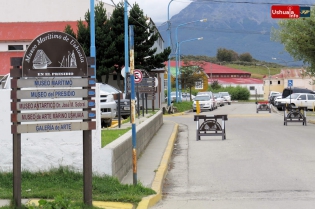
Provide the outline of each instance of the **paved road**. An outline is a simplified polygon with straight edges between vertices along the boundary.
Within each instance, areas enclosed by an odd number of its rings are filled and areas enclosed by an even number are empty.
[[[228,114],[228,121],[226,122],[227,140],[222,141],[220,137],[202,137],[200,141],[196,141],[195,136],[196,125],[192,118],[195,113],[189,113],[185,115],[166,118],[179,124],[179,132],[168,174],[165,181],[163,192],[163,199],[151,208],[158,209],[169,209],[214,208],[223,209],[227,208],[240,209],[254,208],[265,209],[276,209],[280,208],[291,209],[301,208],[305,209],[314,208],[315,204],[315,124],[310,124],[303,126],[299,123],[289,123],[287,127],[283,125],[283,115],[276,113],[260,112],[256,114],[255,104],[233,104],[228,106],[221,107],[214,111],[205,114]]]

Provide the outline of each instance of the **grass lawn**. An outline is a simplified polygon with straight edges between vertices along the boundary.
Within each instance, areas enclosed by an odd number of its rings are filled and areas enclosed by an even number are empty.
[[[130,130],[132,128],[128,128],[126,129],[106,129],[101,131],[101,147],[103,147],[110,143],[116,139]]]
[[[62,168],[52,170],[45,172],[39,172],[33,173],[25,171],[22,172],[22,190],[22,198],[32,198],[47,199],[62,198],[70,200],[82,205],[83,201],[83,176],[81,173],[70,170],[71,169],[60,167]],[[92,188],[93,200],[102,201],[125,202],[138,204],[143,197],[157,193],[150,188],[146,188],[139,183],[136,185],[131,185],[121,184],[118,179],[108,176],[93,176],[92,181]],[[13,173],[2,173],[0,175],[0,199],[12,199],[13,195]]]

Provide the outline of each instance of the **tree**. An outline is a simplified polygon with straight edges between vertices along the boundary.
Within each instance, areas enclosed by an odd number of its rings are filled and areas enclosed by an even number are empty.
[[[106,15],[106,9],[104,9],[104,3],[100,1],[95,7],[95,34],[96,56],[96,68],[97,66],[96,78],[100,81],[102,75],[106,75],[106,84],[108,81],[108,75],[114,71],[117,73],[117,77],[120,78],[121,70],[125,64],[124,17],[124,6],[122,2],[117,4],[109,21]],[[171,51],[169,47],[162,52],[154,55],[156,48],[152,48],[158,37],[155,27],[147,24],[147,18],[145,18],[142,11],[136,3],[130,11],[129,25],[133,24],[135,33],[134,48],[135,68],[142,69],[146,69],[149,71],[156,68],[161,68],[165,66],[163,63],[167,60]],[[88,11],[85,15],[85,21],[78,21],[78,30],[76,35],[70,26],[65,27],[65,32],[75,37],[81,45],[84,50],[86,55],[90,55],[90,12]],[[120,85],[119,79],[118,80],[117,80],[119,87]],[[146,60],[145,58],[149,56]]]
[[[180,77],[182,88],[189,88],[190,95],[192,95],[192,91],[191,93],[192,88],[196,86],[196,82],[203,81],[204,76],[205,76],[203,67],[204,63],[199,61],[195,62],[191,62],[185,61],[183,67],[181,67],[181,73]]]
[[[218,61],[224,61],[229,62],[238,60],[238,55],[235,51],[226,49],[224,48],[220,48],[217,50],[217,54],[216,57]]]
[[[155,54],[158,48],[152,48],[154,44],[159,38],[159,34],[151,19],[144,16],[143,11],[136,2],[130,11],[129,21],[129,25],[134,25],[134,43],[135,47],[134,51],[135,51],[134,55],[135,67],[137,69],[144,69],[148,71],[158,68],[162,68],[166,65],[162,64],[167,60],[169,55],[171,52],[171,48],[164,49],[161,53]]]
[[[101,75],[107,75],[113,71],[114,61],[112,57],[116,53],[116,49],[113,41],[113,37],[112,32],[110,29],[110,23],[107,18],[106,11],[104,8],[104,3],[100,1],[95,7],[95,36],[96,58],[96,69],[97,67],[96,75],[96,79],[101,82]],[[90,56],[90,14],[89,9],[85,15],[85,21],[79,20],[77,24],[78,28],[77,34],[74,33],[72,28],[68,24],[64,31],[70,35],[74,36],[78,41],[84,50],[86,56]]]
[[[244,53],[239,55],[239,60],[241,61],[248,62],[252,62],[253,60],[253,59],[250,53]]]
[[[216,90],[221,88],[223,87],[219,84],[218,80],[214,80],[211,84],[210,87],[211,89]]]
[[[307,70],[307,74],[311,76],[315,76],[315,16],[315,11],[312,7],[310,17],[305,18],[281,20],[277,23],[279,24],[279,29],[272,28],[272,40],[277,41],[283,44],[286,51],[296,60],[303,60],[304,64],[308,65]]]

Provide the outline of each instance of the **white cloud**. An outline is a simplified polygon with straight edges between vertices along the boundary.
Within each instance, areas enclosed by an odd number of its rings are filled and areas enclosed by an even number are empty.
[[[128,1],[132,6],[135,2],[139,5],[140,9],[142,9],[144,14],[152,18],[152,20],[156,23],[160,23],[165,22],[167,21],[168,13],[168,5],[170,1],[171,0],[128,0]],[[175,0],[170,3],[169,14],[170,19],[173,15],[174,15],[178,13],[184,8],[192,1],[189,0]],[[105,2],[109,4],[112,4],[111,0],[103,0],[103,2]],[[122,0],[113,0],[115,4]]]

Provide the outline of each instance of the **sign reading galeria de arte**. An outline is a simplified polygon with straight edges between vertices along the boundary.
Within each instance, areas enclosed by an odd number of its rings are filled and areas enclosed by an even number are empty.
[[[70,76],[68,77],[77,76],[87,76],[88,70],[88,66],[86,58],[83,50],[77,40],[68,34],[62,32],[56,31],[52,31],[42,34],[34,39],[30,45],[25,53],[22,63],[22,77],[59,77]]]

